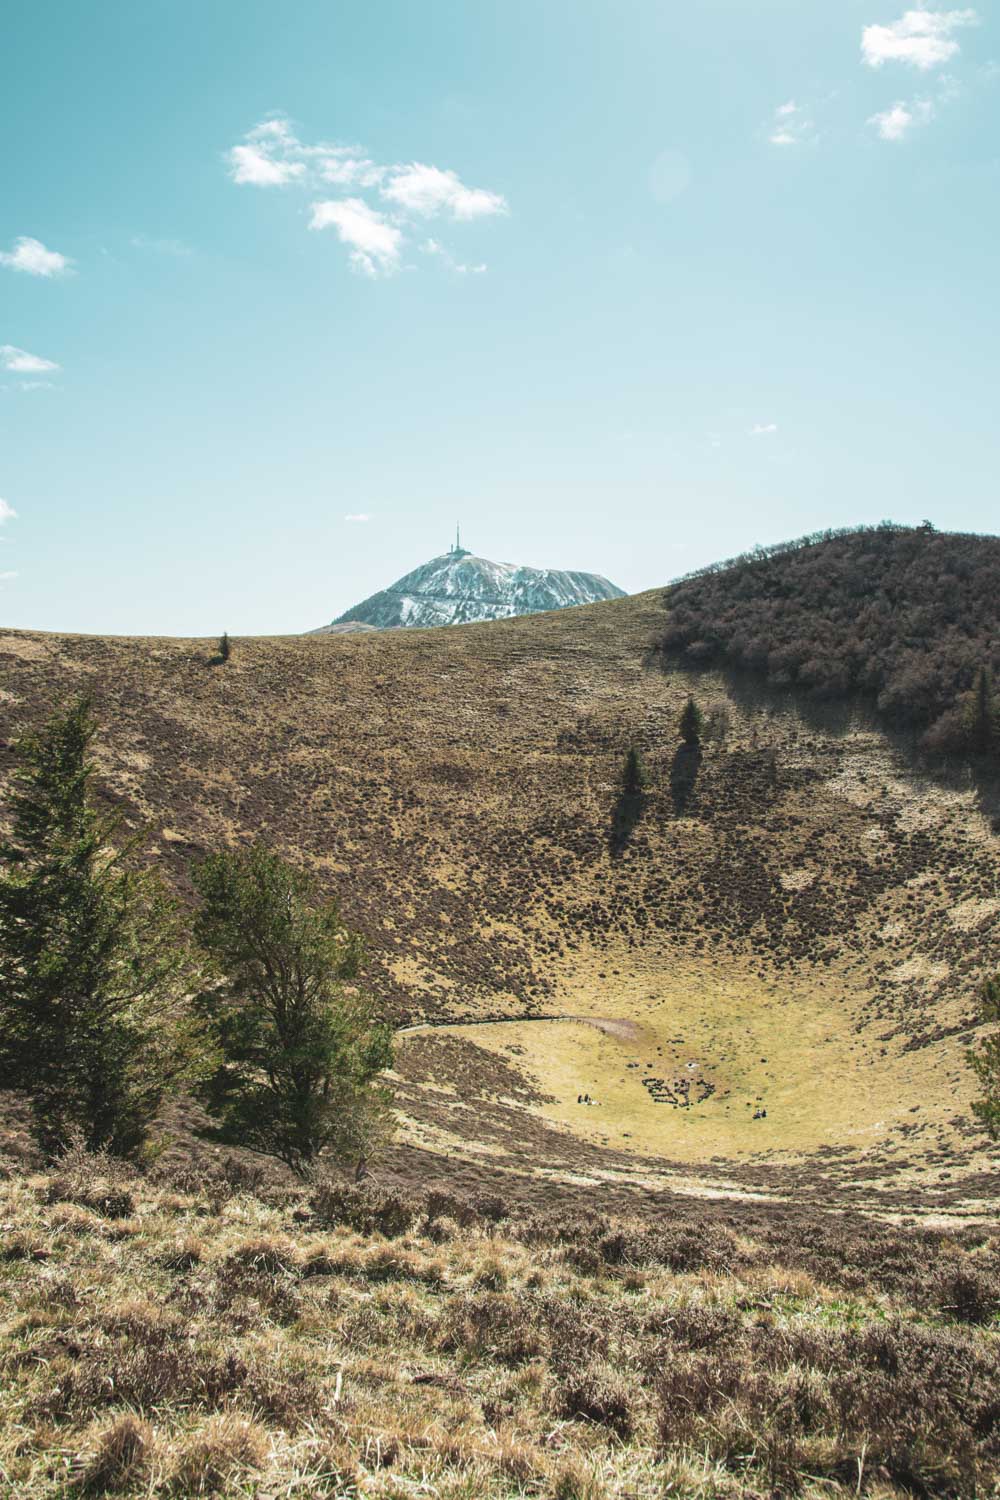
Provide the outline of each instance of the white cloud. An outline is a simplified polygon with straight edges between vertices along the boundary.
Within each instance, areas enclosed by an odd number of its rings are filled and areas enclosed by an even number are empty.
[[[381,272],[388,274],[398,268],[403,232],[360,198],[313,202],[309,229],[318,230],[334,226],[340,239],[351,251],[350,259],[355,268],[370,276],[375,276]]]
[[[39,374],[58,370],[60,367],[57,363],[35,355],[11,345],[0,345],[0,362],[7,371],[26,374]]]
[[[915,125],[927,123],[934,115],[934,106],[929,100],[923,100],[908,104],[898,100],[889,108],[870,117],[867,123],[874,126],[882,140],[893,142],[901,142]]]
[[[813,128],[812,121],[794,100],[789,100],[775,110],[770,127],[769,140],[771,144],[782,146],[793,146],[801,144],[810,139]]]
[[[383,180],[386,170],[359,152],[350,148],[319,147],[308,149],[320,178],[325,182],[340,185],[355,185],[366,188],[377,186]]]
[[[756,437],[774,435],[778,430],[778,426],[776,423],[758,424],[753,425],[749,430],[749,435]]]
[[[975,10],[969,9],[937,12],[918,9],[908,11],[897,21],[889,25],[870,25],[863,28],[861,45],[863,60],[870,67],[879,68],[889,61],[902,62],[926,72],[948,61],[960,51],[960,44],[951,36],[956,29],[977,24],[978,16]]]
[[[467,187],[453,171],[422,163],[379,165],[358,146],[302,143],[286,118],[279,116],[258,123],[225,155],[233,182],[271,188],[296,183],[314,190],[332,185],[352,192],[344,198],[317,198],[312,204],[310,229],[335,228],[342,243],[348,246],[353,267],[372,277],[398,269],[408,233],[416,220],[445,216],[454,221],[471,221],[508,212],[505,197],[489,189]],[[423,247],[428,254],[440,254],[456,272],[477,274],[487,269],[484,264],[464,265],[442,247],[430,249]]]
[[[61,253],[50,250],[40,241],[31,237],[22,236],[15,240],[10,252],[0,252],[0,264],[33,275],[49,278],[67,273],[73,262]]]
[[[354,514],[348,514],[344,516],[344,521],[350,523],[365,523],[369,522],[371,518],[369,514],[365,513],[358,513]]]
[[[507,212],[507,204],[502,195],[485,189],[468,188],[460,180],[455,172],[420,163],[413,163],[408,166],[391,168],[387,183],[381,187],[382,196],[409,213],[426,218],[447,212],[454,220],[468,220]]]
[[[17,514],[16,510],[6,501],[0,498],[0,527],[8,520],[16,518]]]
[[[468,274],[477,275],[486,273],[488,267],[485,263],[467,264],[458,261],[444,245],[432,238],[428,238],[420,247],[423,253],[438,258],[446,265],[449,270],[462,275]]]
[[[231,175],[234,183],[261,186],[280,186],[303,176],[306,169],[303,163],[277,160],[265,150],[250,143],[233,147],[229,153]]]
[[[19,576],[17,571],[5,571],[0,573],[0,583],[11,581],[15,579]]]

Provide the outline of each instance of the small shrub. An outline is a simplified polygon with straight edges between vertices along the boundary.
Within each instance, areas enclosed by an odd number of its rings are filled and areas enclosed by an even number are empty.
[[[491,1224],[498,1224],[509,1216],[509,1206],[501,1196],[495,1194],[481,1195],[473,1201],[473,1209],[480,1218]]]
[[[135,1201],[131,1191],[115,1189],[97,1182],[92,1188],[77,1188],[64,1178],[58,1177],[50,1182],[45,1192],[44,1201],[49,1204],[71,1202],[105,1218],[114,1219],[131,1218],[135,1210]]]
[[[297,1268],[294,1250],[289,1244],[265,1239],[260,1239],[241,1246],[227,1257],[225,1265],[237,1271],[272,1277],[296,1273]]]
[[[448,1304],[441,1322],[440,1347],[447,1352],[457,1352],[509,1365],[519,1365],[548,1352],[549,1342],[527,1300],[508,1293],[485,1292],[467,1294],[453,1298]]]
[[[568,1375],[561,1384],[558,1399],[559,1413],[565,1417],[585,1419],[602,1425],[624,1440],[631,1436],[635,1426],[631,1393],[624,1377],[606,1364],[600,1363],[579,1368]]]
[[[328,1181],[317,1188],[310,1201],[313,1212],[320,1221],[329,1226],[345,1225],[364,1235],[380,1233],[389,1238],[399,1237],[412,1227],[420,1214],[419,1204],[395,1190],[380,1188],[369,1184],[355,1185]]]
[[[185,1272],[190,1270],[200,1263],[203,1257],[203,1248],[200,1242],[195,1237],[187,1236],[171,1250],[164,1255],[161,1262],[166,1269],[177,1272]]]
[[[43,1244],[22,1233],[18,1232],[0,1239],[0,1263],[11,1263],[19,1261],[29,1261],[40,1262],[49,1258],[50,1252]]]
[[[607,1493],[606,1489],[583,1459],[571,1453],[561,1460],[552,1478],[550,1494],[553,1500],[605,1500]]]
[[[425,1208],[428,1228],[440,1219],[445,1219],[458,1226],[469,1227],[476,1223],[479,1217],[476,1207],[468,1200],[442,1190],[432,1190],[428,1195]]]
[[[1000,1308],[1000,1280],[995,1272],[969,1265],[945,1266],[934,1277],[931,1296],[933,1304],[946,1316],[957,1322],[975,1325],[989,1324]]]
[[[664,1320],[671,1339],[683,1347],[693,1351],[709,1350],[724,1345],[733,1350],[740,1341],[743,1331],[743,1322],[739,1313],[733,1308],[695,1303],[687,1303],[671,1309]]]
[[[472,1280],[473,1287],[480,1290],[501,1291],[505,1289],[507,1284],[507,1273],[500,1261],[494,1258],[490,1258],[477,1268]]]

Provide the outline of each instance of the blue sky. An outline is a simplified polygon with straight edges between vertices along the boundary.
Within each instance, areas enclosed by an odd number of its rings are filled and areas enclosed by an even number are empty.
[[[719,556],[823,527],[890,518],[997,531],[997,246],[1000,235],[1000,38],[994,6],[913,9],[886,0],[700,0],[695,7],[650,0],[189,0],[36,0],[5,12],[0,277],[0,622],[39,629],[159,634],[278,633],[315,627],[447,546],[458,518],[468,547],[496,559],[602,571],[627,590],[645,589]]]

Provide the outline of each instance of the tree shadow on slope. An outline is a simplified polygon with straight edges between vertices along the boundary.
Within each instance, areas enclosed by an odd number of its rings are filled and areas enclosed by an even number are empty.
[[[674,813],[678,816],[684,816],[688,810],[695,793],[697,781],[703,758],[701,744],[681,744],[676,751],[671,765],[670,780],[670,791]]]
[[[922,743],[922,729],[892,724],[879,714],[871,701],[858,696],[836,699],[815,697],[800,689],[771,684],[749,669],[732,667],[720,661],[697,667],[655,649],[646,657],[646,664],[692,685],[714,679],[721,682],[730,701],[750,719],[752,737],[756,739],[755,720],[764,728],[768,721],[792,713],[799,719],[802,729],[840,740],[857,731],[879,736],[905,762],[912,775],[932,786],[958,792],[971,791],[975,795],[978,811],[987,819],[994,833],[1000,833],[1000,772],[988,762],[956,753],[932,753]]]
[[[608,841],[609,850],[613,858],[619,857],[624,853],[645,810],[647,799],[645,792],[636,792],[622,791],[618,797],[612,810]]]

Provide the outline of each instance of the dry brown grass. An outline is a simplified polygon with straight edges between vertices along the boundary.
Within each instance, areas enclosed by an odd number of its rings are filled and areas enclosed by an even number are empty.
[[[564,1500],[761,1495],[970,1495],[985,1493],[1000,1476],[1000,1243],[980,1235],[958,1240],[886,1230],[833,1215],[814,1222],[747,1211],[735,1229],[688,1210],[617,1222],[588,1210],[548,1220],[489,1198],[482,1203],[374,1189],[238,1191],[224,1201],[119,1169],[118,1187],[134,1200],[129,1235],[108,1234],[121,1222],[55,1199],[99,1171],[80,1154],[51,1173],[0,1181],[0,1494],[54,1500],[56,1496],[439,1496],[449,1500],[530,1495]],[[392,1238],[372,1224],[381,1215]]]

